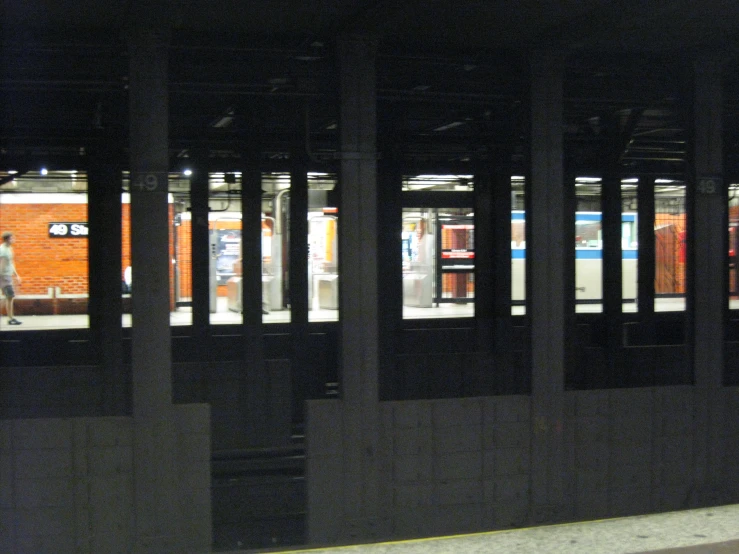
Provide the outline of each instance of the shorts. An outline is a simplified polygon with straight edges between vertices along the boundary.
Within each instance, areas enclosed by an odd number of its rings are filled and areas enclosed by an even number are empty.
[[[3,276],[4,277],[0,277],[0,287],[4,295],[7,299],[11,299],[15,297],[15,293],[14,288],[12,283],[12,279],[13,278],[9,279]]]

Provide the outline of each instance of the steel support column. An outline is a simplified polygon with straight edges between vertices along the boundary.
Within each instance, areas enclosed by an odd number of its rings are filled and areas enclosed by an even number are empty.
[[[340,539],[374,538],[379,514],[378,490],[379,478],[377,458],[379,419],[378,384],[379,341],[378,238],[377,220],[376,97],[375,69],[376,45],[373,39],[355,36],[342,38],[339,43],[341,94],[340,138],[342,159],[340,173],[340,215],[343,222],[340,235],[340,345],[340,392],[343,405],[343,442],[344,446],[343,521]]]
[[[193,335],[202,339],[207,336],[209,328],[210,308],[210,259],[211,255],[209,241],[209,184],[207,160],[203,154],[194,158],[193,173],[190,180],[191,230],[191,271],[192,275],[191,298]]]
[[[563,177],[563,87],[564,59],[560,53],[535,52],[531,61],[531,133],[530,137],[531,175],[529,213],[531,236],[527,238],[527,299],[527,311],[531,332],[532,391],[531,400],[532,435],[531,454],[531,485],[532,517],[534,521],[554,521],[567,515],[564,506],[566,480],[564,458],[564,408],[566,300],[565,285],[566,250],[573,247],[566,229],[566,207]]]
[[[89,313],[91,334],[104,384],[101,405],[103,415],[123,415],[130,406],[127,402],[125,380],[122,364],[122,274],[121,261],[122,239],[121,190],[122,176],[118,141],[110,136],[101,137],[99,144],[89,147],[90,163],[88,171],[89,273]]]
[[[134,437],[134,481],[135,523],[133,553],[180,552],[184,549],[178,486],[176,430],[172,406],[172,370],[170,320],[170,269],[168,179],[168,37],[161,26],[152,24],[131,29],[129,37],[130,66],[129,71],[132,285],[132,350]]]
[[[724,338],[727,309],[727,212],[728,208],[726,184],[723,180],[723,119],[722,70],[720,62],[715,59],[702,59],[695,62],[693,110],[694,173],[691,177],[692,229],[688,229],[688,241],[693,263],[688,300],[688,310],[692,315],[692,342],[696,399],[694,450],[694,493],[691,499],[692,505],[706,505],[720,502],[722,466],[723,395],[722,390],[724,366]]]

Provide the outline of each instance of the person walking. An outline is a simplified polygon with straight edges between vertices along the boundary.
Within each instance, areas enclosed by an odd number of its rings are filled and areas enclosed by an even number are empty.
[[[14,276],[20,286],[22,280],[16,269],[14,262],[14,252],[13,245],[15,241],[15,235],[11,232],[7,231],[2,233],[2,244],[0,244],[0,289],[4,293],[6,310],[9,325],[19,325],[23,322],[18,321],[14,316],[14,307],[15,289],[13,285]]]

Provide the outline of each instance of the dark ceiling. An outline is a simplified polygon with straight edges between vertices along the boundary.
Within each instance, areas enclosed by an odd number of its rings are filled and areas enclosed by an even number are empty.
[[[524,163],[528,59],[531,51],[555,49],[566,53],[564,134],[568,162],[579,168],[599,167],[603,151],[622,141],[619,162],[624,170],[680,174],[685,168],[692,68],[696,56],[713,55],[723,62],[726,77],[727,167],[737,167],[739,112],[734,92],[739,81],[739,1],[654,0],[648,1],[520,0],[514,3],[485,0],[368,1],[364,0],[171,0],[158,8],[125,1],[5,0],[0,18],[3,22],[0,107],[0,171],[29,159],[54,159],[59,167],[84,163],[85,149],[103,136],[119,136],[125,144],[127,61],[125,28],[142,19],[172,29],[170,56],[170,137],[173,160],[207,147],[212,157],[233,158],[255,148],[267,159],[281,159],[300,149],[316,163],[333,160],[338,146],[337,124],[339,104],[335,49],[337,35],[356,33],[378,38],[378,148],[420,163],[462,163],[498,148],[509,148],[514,165]]]
[[[159,20],[181,31],[222,35],[308,37],[328,41],[341,32],[353,31],[366,32],[408,45],[433,45],[447,49],[484,48],[528,49],[534,47],[553,47],[609,51],[670,51],[689,48],[735,47],[739,28],[739,6],[732,0],[524,0],[504,2],[488,0],[323,0],[179,0],[138,2],[119,0],[3,0],[5,28],[29,28],[106,30],[119,28],[128,21],[158,13]]]

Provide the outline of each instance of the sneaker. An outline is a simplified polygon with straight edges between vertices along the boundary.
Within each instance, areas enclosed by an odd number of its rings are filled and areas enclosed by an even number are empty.
[[[8,322],[9,325],[20,325],[23,323],[18,320],[14,318],[12,320],[11,318]]]

